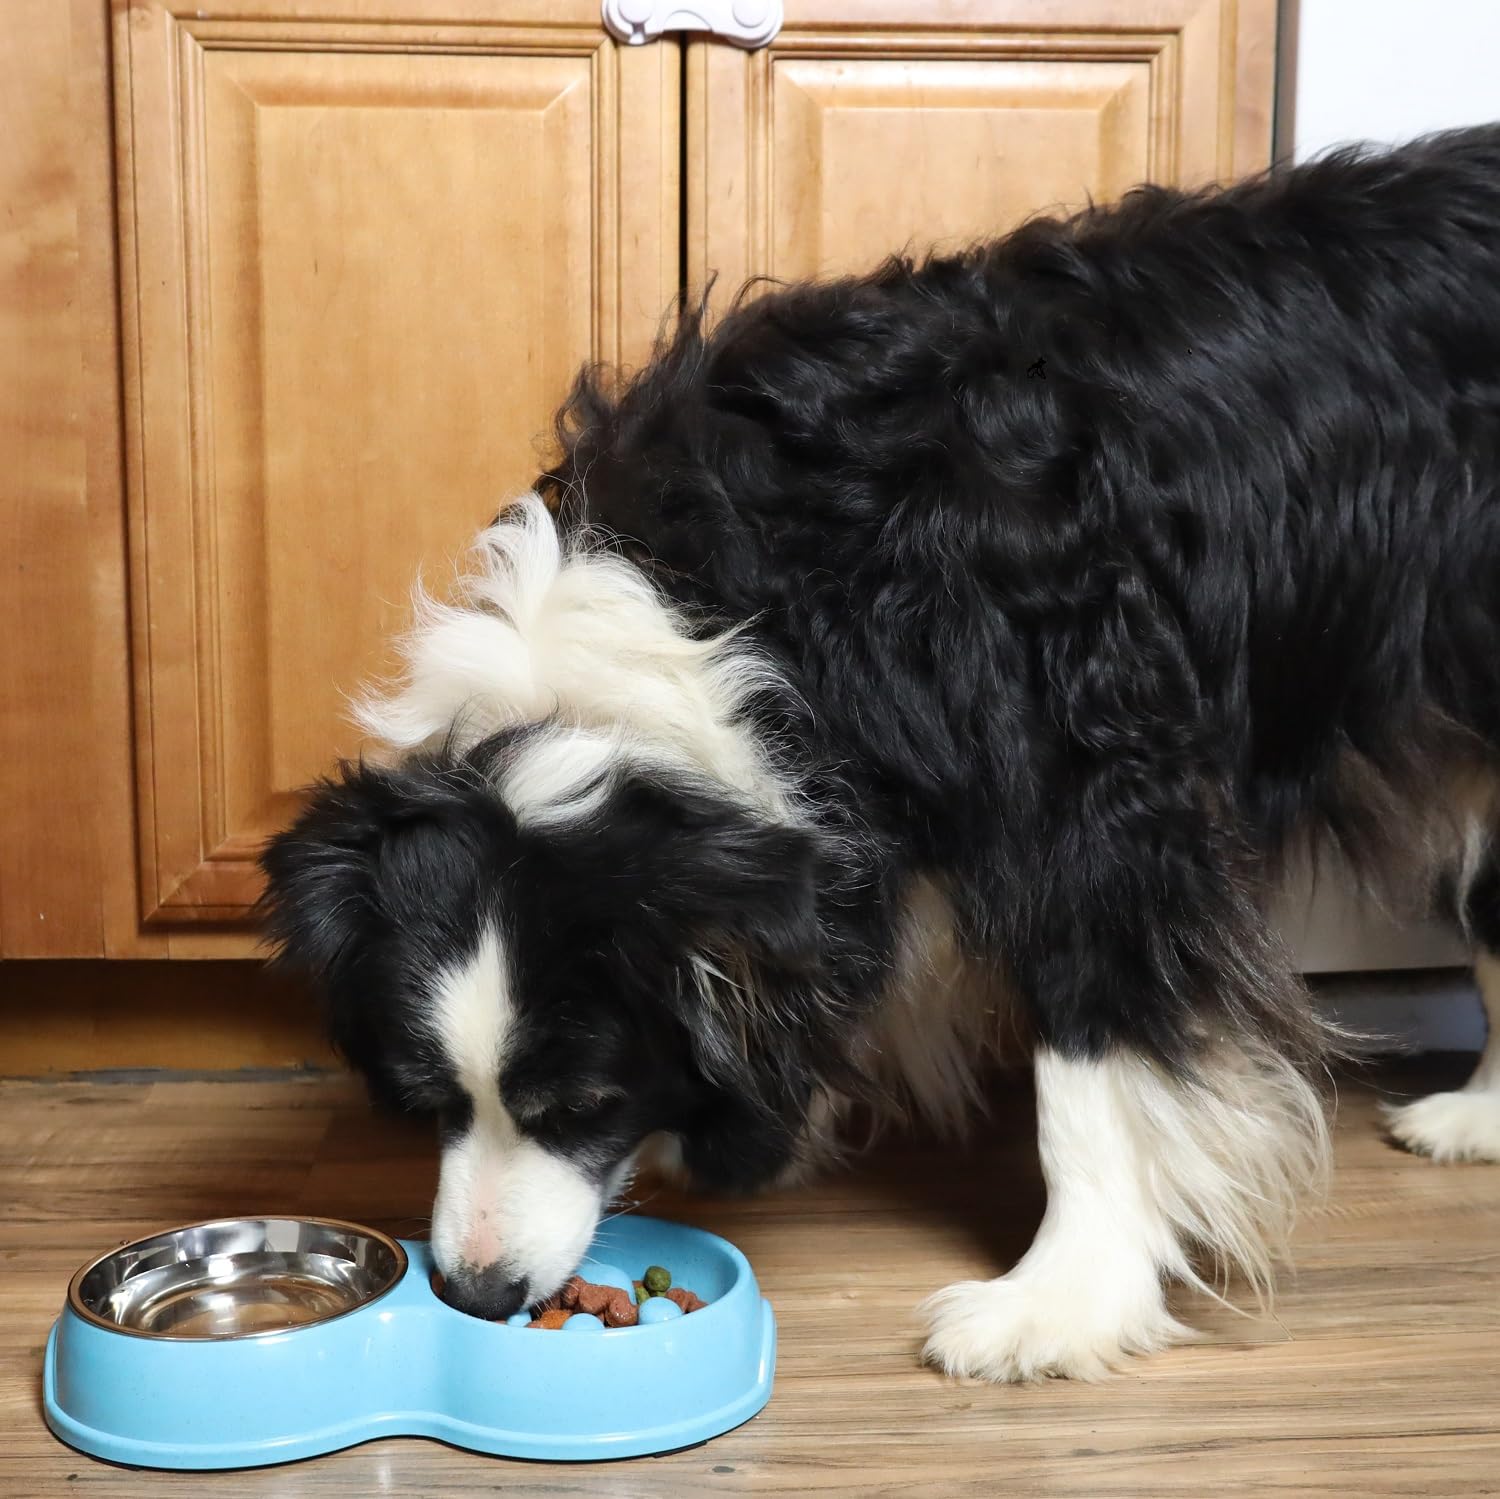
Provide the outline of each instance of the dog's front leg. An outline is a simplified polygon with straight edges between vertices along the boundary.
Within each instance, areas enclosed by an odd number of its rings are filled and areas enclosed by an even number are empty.
[[[998,1380],[1022,1380],[1046,1376],[1099,1378],[1127,1353],[1157,1350],[1188,1333],[1167,1311],[1163,1279],[1186,1269],[1173,1225],[1160,1203],[1159,1165],[1151,1159],[1152,1122],[1141,1114],[1159,1085],[1144,1062],[1123,1056],[1100,1061],[1074,1060],[1045,1049],[1036,1058],[1039,1146],[1047,1190],[1046,1213],[1032,1246],[1009,1273],[994,1280],[959,1282],[926,1302],[931,1327],[925,1357],[948,1373]]]
[[[1203,1255],[1219,1275],[1239,1269],[1253,1294],[1269,1292],[1273,1258],[1284,1252],[1299,1195],[1318,1185],[1326,1165],[1327,1135],[1319,1098],[1297,1068],[1266,1043],[1225,1036],[1204,1049],[1189,1071],[1174,1071],[1125,1047],[1091,1060],[1044,1047],[1036,1057],[1040,1152],[1048,1195],[1044,1218],[1032,1246],[1009,1273],[993,1280],[958,1283],[929,1298],[926,1359],[949,1373],[998,1380],[1103,1376],[1127,1355],[1161,1348],[1189,1333],[1168,1311],[1164,1289],[1172,1282],[1204,1286],[1192,1254]]]
[[[988,923],[1029,1010],[1036,1043],[1040,1148],[1049,1199],[1037,1240],[1007,1276],[950,1287],[931,1299],[927,1358],[949,1372],[998,1379],[1099,1375],[1129,1352],[1159,1348],[1184,1332],[1166,1308],[1166,1280],[1198,1281],[1189,1254],[1202,1250],[1216,1271],[1241,1270],[1256,1290],[1267,1290],[1301,1190],[1319,1181],[1329,1154],[1320,1100],[1308,1081],[1331,1043],[1256,906],[1259,877],[1248,836],[1236,824],[1234,775],[1219,760],[1225,745],[1201,714],[1202,694],[1180,623],[1145,580],[1113,573],[1096,578],[1094,611],[1060,615],[1034,644],[1047,668],[1034,721],[1051,734],[1026,757],[1009,795],[1007,865],[956,872],[980,931]]]

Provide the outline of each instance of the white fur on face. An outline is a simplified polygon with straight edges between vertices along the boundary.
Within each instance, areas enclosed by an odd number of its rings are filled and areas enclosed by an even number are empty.
[[[770,668],[730,634],[707,640],[696,637],[643,573],[624,558],[583,541],[565,545],[543,500],[533,493],[520,496],[476,542],[473,569],[459,580],[456,603],[439,602],[417,589],[414,627],[402,644],[407,669],[394,690],[356,704],[355,717],[364,731],[396,752],[429,746],[451,735],[460,752],[498,730],[555,717],[635,742],[653,756],[707,775],[774,816],[786,815],[789,797],[741,714],[745,701],[770,681]],[[548,773],[536,766],[516,788],[522,802],[534,808],[546,797]],[[588,756],[577,746],[563,758],[575,768]],[[577,784],[562,773],[564,793]]]
[[[1204,1059],[1198,1083],[1175,1080],[1140,1056],[1122,1052],[1099,1060],[1072,1059],[1044,1049],[1036,1057],[1040,1152],[1049,1198],[1033,1245],[1006,1276],[948,1286],[924,1304],[931,1326],[925,1356],[948,1373],[998,1380],[1022,1380],[1051,1376],[1098,1378],[1130,1353],[1156,1350],[1188,1334],[1166,1309],[1165,1279],[1204,1284],[1188,1257],[1195,1246],[1245,1273],[1257,1290],[1269,1290],[1272,1256],[1284,1248],[1296,1195],[1318,1184],[1326,1170],[1328,1141],[1321,1106],[1309,1084],[1275,1053],[1253,1056],[1235,1046]]]
[[[549,1294],[575,1267],[593,1235],[602,1206],[603,1190],[576,1166],[522,1134],[501,1100],[498,1083],[513,1016],[503,943],[493,928],[487,928],[473,958],[442,979],[432,1013],[434,1032],[473,1108],[469,1129],[444,1147],[432,1228],[433,1255],[440,1271],[451,1276],[461,1265],[478,1271],[502,1264],[509,1278],[525,1281],[532,1296]]]

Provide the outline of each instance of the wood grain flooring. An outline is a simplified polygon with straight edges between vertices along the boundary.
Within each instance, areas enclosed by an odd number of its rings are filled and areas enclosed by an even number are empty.
[[[1270,1315],[1245,1317],[1194,1296],[1179,1308],[1205,1332],[1203,1342],[1141,1363],[1107,1384],[1000,1388],[952,1383],[918,1367],[913,1302],[953,1278],[993,1273],[1022,1251],[1042,1206],[1024,1092],[1005,1105],[985,1145],[961,1155],[919,1143],[894,1144],[826,1184],[742,1203],[653,1195],[648,1210],[724,1232],[747,1251],[777,1309],[782,1337],[775,1395],[762,1417],[706,1446],[663,1458],[587,1466],[542,1465],[479,1457],[424,1440],[385,1440],[294,1466],[216,1475],[156,1474],[111,1468],[70,1451],[46,1432],[39,1410],[40,1350],[72,1269],[94,1251],[157,1227],[216,1215],[281,1211],[340,1215],[420,1237],[433,1183],[433,1156],[423,1131],[372,1119],[347,1079],[321,1075],[250,1080],[0,1083],[0,1495],[15,1499],[60,1495],[135,1496],[516,1495],[688,1496],[782,1492],[827,1496],[879,1496],[1458,1495],[1500,1494],[1500,1167],[1436,1167],[1393,1151],[1376,1131],[1376,1092],[1407,1093],[1461,1076],[1464,1062],[1415,1064],[1342,1085],[1337,1131],[1338,1179],[1331,1201],[1299,1230],[1297,1272]]]

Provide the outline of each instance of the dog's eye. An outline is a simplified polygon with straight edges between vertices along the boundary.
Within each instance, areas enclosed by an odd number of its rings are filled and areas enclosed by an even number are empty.
[[[554,1105],[553,1111],[562,1113],[573,1119],[592,1117],[604,1111],[612,1104],[624,1096],[623,1090],[611,1087],[598,1087],[560,1097]]]
[[[519,1122],[529,1125],[566,1123],[575,1124],[594,1118],[606,1111],[611,1104],[624,1097],[624,1090],[609,1086],[597,1086],[546,1095],[539,1094],[511,1100],[511,1112]]]
[[[451,1081],[418,1073],[395,1076],[394,1081],[401,1108],[408,1112],[437,1116],[442,1119],[467,1116],[471,1106],[467,1095]]]

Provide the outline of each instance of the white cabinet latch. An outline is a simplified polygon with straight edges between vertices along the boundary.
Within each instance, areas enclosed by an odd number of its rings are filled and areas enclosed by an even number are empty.
[[[603,0],[602,11],[605,28],[618,40],[633,45],[646,43],[669,31],[704,31],[749,49],[763,47],[777,36],[783,21],[783,0]]]

